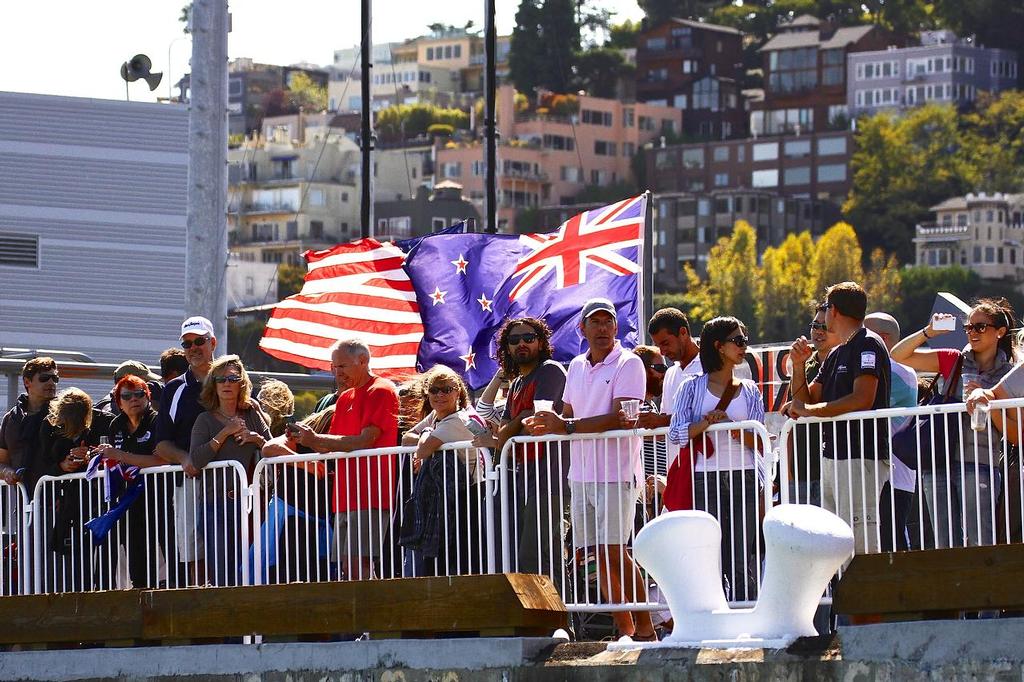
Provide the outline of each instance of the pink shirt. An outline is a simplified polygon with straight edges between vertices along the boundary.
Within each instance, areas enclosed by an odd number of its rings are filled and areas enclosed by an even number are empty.
[[[573,418],[583,418],[612,413],[614,399],[644,399],[646,388],[646,374],[643,362],[638,356],[621,348],[617,340],[611,352],[601,363],[591,364],[586,353],[570,361],[562,402],[572,406]],[[640,461],[641,438],[630,438],[576,442],[572,442],[568,480],[578,482],[616,482],[633,480]]]

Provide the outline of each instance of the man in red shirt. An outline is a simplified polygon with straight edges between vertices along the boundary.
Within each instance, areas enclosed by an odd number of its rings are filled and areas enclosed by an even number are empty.
[[[318,452],[348,452],[378,448],[394,448],[398,443],[398,395],[392,383],[371,373],[369,368],[370,354],[368,346],[358,338],[338,341],[332,350],[332,368],[340,385],[347,388],[339,394],[329,434],[318,434],[302,423],[289,425],[290,440]],[[369,579],[374,577],[373,560],[381,555],[391,516],[397,467],[395,454],[341,459],[336,462],[333,507],[335,514],[335,540],[332,559],[342,565],[346,577],[350,579]],[[359,557],[358,564],[351,560]]]

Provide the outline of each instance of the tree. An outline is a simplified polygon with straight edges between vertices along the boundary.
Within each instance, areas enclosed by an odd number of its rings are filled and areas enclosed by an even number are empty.
[[[940,292],[949,292],[967,301],[971,299],[981,287],[981,280],[977,273],[960,266],[954,266],[938,268],[926,266],[916,266],[904,269],[901,273],[900,291],[901,305],[898,312],[891,313],[900,321],[902,329],[916,329],[925,325],[930,315],[936,294]]]
[[[735,223],[732,234],[727,237],[722,237],[709,253],[706,280],[702,281],[689,264],[684,268],[689,284],[686,296],[695,323],[702,323],[716,316],[732,315],[744,322],[752,335],[758,336],[756,309],[757,282],[759,269],[757,265],[756,232],[747,222],[740,220]]]
[[[651,26],[655,26],[671,18],[678,18],[699,20],[708,16],[717,6],[727,4],[719,0],[638,0],[638,4],[648,18]]]
[[[847,218],[857,226],[865,249],[880,248],[897,256],[901,262],[909,262],[913,257],[912,244],[915,224],[929,218],[929,207],[949,197],[961,195],[976,185],[979,176],[976,167],[969,159],[971,151],[964,148],[958,128],[958,113],[952,106],[927,105],[907,112],[899,118],[883,113],[860,120],[856,137],[856,150],[851,158],[852,186],[843,210]]]
[[[516,16],[516,24],[512,33],[509,60],[510,77],[517,90],[529,95],[539,87],[556,92],[569,92],[573,82],[574,55],[580,48],[580,25],[574,0],[521,0]]]
[[[810,300],[820,300],[824,295],[825,289],[830,285],[846,281],[863,282],[862,251],[857,234],[849,223],[840,222],[828,229],[816,243],[809,270],[808,287],[806,294]]]
[[[580,53],[575,56],[576,89],[583,90],[593,97],[615,98],[617,94],[617,85],[620,79],[632,75],[636,68],[626,62],[621,50],[602,47],[588,50]]]
[[[303,286],[306,273],[306,268],[297,265],[283,264],[278,264],[277,271],[278,286],[277,288],[278,300],[282,300],[291,295],[298,293]]]
[[[762,257],[762,267],[758,278],[757,313],[761,334],[766,341],[794,338],[799,334],[809,309],[810,299],[808,295],[808,264],[812,262],[815,246],[809,232],[805,231],[798,235],[790,233],[779,247],[766,249]]]
[[[287,93],[290,106],[297,111],[301,109],[307,112],[319,112],[327,109],[327,90],[313,81],[308,74],[301,72],[293,72],[290,77]]]
[[[1018,192],[1024,189],[1024,94],[1019,91],[1007,91],[997,98],[985,93],[980,94],[976,109],[961,116],[963,147],[969,150],[980,177],[981,187],[991,192]]]
[[[608,38],[604,44],[604,48],[610,48],[627,49],[637,47],[637,36],[640,30],[640,22],[635,23],[628,19],[622,23],[610,26],[608,33]]]
[[[453,131],[459,129],[469,129],[469,114],[459,109],[442,108],[432,104],[418,103],[409,105],[405,104],[388,107],[378,112],[375,125],[380,139],[385,142],[394,142],[419,137],[427,134],[431,126],[438,124],[450,127]]]
[[[869,268],[865,276],[864,285],[868,298],[869,311],[880,311],[892,314],[899,309],[900,304],[901,272],[898,260],[893,254],[888,256],[880,249],[875,249],[871,252]]]
[[[541,29],[542,13],[539,0],[521,0],[516,16],[510,42],[509,64],[510,78],[518,91],[528,95],[532,94],[539,83],[544,51]]]

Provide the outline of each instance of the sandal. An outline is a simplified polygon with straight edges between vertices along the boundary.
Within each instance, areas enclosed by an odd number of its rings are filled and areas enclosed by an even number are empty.
[[[648,635],[644,635],[634,634],[631,639],[636,642],[655,642],[660,640],[656,631],[655,631]]]

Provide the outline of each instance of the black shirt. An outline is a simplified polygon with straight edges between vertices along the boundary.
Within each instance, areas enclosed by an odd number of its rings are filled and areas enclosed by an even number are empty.
[[[110,441],[113,446],[120,451],[139,455],[153,455],[157,440],[154,435],[154,424],[158,414],[150,407],[142,416],[139,427],[133,431],[128,417],[123,412],[114,418],[110,426]]]
[[[877,377],[878,383],[871,410],[888,408],[891,387],[890,360],[886,347],[879,337],[862,327],[845,343],[835,348],[826,359],[814,381],[822,386],[822,402],[830,402],[851,394],[856,379],[864,375]],[[883,460],[889,457],[888,419],[865,419],[860,427],[849,428],[849,422],[840,419],[834,424],[824,424],[822,428],[823,456],[834,459],[859,458],[863,457]],[[865,445],[862,453],[861,442]]]
[[[15,470],[26,468],[37,454],[41,424],[48,412],[48,406],[44,405],[40,410],[30,414],[27,394],[21,394],[14,406],[5,414],[0,422],[0,446],[8,451],[9,465]]]
[[[171,441],[180,449],[186,452],[190,451],[192,429],[196,420],[200,414],[206,411],[199,402],[202,384],[195,376],[190,368],[186,373],[172,380],[165,386],[158,415],[156,419],[154,436],[157,443],[164,441]]]

